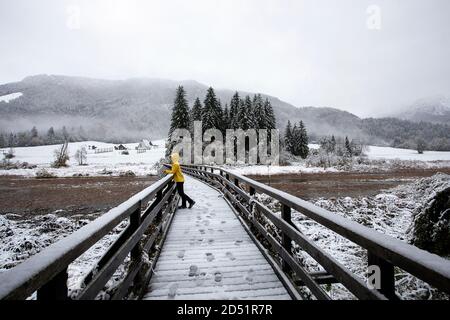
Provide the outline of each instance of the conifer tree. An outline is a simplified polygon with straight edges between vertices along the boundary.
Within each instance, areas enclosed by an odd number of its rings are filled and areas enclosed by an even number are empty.
[[[266,129],[267,127],[266,121],[267,119],[265,111],[264,104],[263,100],[260,94],[254,95],[252,112],[254,116],[254,128],[257,129]]]
[[[15,134],[14,136],[12,132],[11,132],[8,139],[8,147],[12,147],[16,146],[16,139]]]
[[[192,108],[190,118],[193,121],[201,121],[202,119],[202,105],[199,98],[197,97]]]
[[[230,120],[230,128],[235,129],[237,129],[239,126],[238,114],[239,110],[240,102],[240,98],[238,92],[236,92],[233,96],[230,103],[230,112],[229,116]]]
[[[332,135],[331,140],[331,151],[334,153],[336,150],[336,140],[334,135]]]
[[[240,100],[238,114],[238,126],[240,129],[247,130],[251,128],[252,128],[253,124],[252,118],[250,114],[251,114],[252,110],[252,104],[251,100],[249,96],[246,96],[245,100]]]
[[[348,137],[346,135],[345,140],[345,149],[347,153],[351,158],[352,155],[352,148],[349,141]]]
[[[289,152],[293,153],[293,143],[292,126],[290,120],[288,120],[284,135],[284,139],[285,149]]]
[[[230,112],[228,108],[228,107],[227,103],[223,112],[223,128],[224,130],[232,128],[231,127],[231,125]]]
[[[266,120],[266,127],[268,130],[275,129],[276,127],[276,119],[275,117],[273,108],[269,100],[266,98],[264,105]]]
[[[0,134],[0,148],[2,148],[6,147],[6,140],[3,134]]]
[[[47,133],[47,142],[48,144],[52,144],[56,142],[56,137],[55,132],[53,127],[50,127]]]
[[[298,149],[299,147],[298,154],[300,156],[304,159],[308,156],[309,153],[308,138],[307,132],[303,122],[301,120],[298,128],[299,134],[299,144]]]
[[[223,130],[223,112],[220,103],[215,94],[214,90],[211,86],[207,91],[202,112],[203,130],[206,130],[212,128]]]
[[[175,129],[189,129],[190,125],[189,110],[188,103],[186,99],[186,94],[183,87],[179,86],[176,92],[176,96],[174,101],[174,105],[172,109],[171,123],[169,131],[169,141],[171,138],[172,134]]]

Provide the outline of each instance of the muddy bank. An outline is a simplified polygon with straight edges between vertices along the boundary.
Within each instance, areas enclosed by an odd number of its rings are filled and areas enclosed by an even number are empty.
[[[398,170],[389,172],[371,173],[348,173],[344,172],[330,173],[310,173],[288,174],[265,176],[248,176],[253,179],[307,200],[322,198],[345,197],[372,196],[377,194],[382,190],[387,189],[401,185],[423,177],[429,177],[439,172],[450,174],[450,168],[443,168],[439,169],[416,169]]]
[[[51,213],[59,209],[58,215],[62,216],[85,215],[104,212],[118,205],[133,195],[152,184],[159,178],[150,176],[142,177],[94,177],[42,179],[27,178],[16,176],[0,176],[0,214],[16,214],[18,218],[23,218]]]

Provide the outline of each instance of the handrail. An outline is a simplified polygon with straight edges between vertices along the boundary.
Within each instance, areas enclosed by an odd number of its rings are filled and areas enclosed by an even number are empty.
[[[46,286],[56,286],[53,282],[62,272],[67,277],[67,266],[80,256],[117,226],[123,219],[130,218],[130,223],[129,227],[131,232],[138,230],[141,224],[141,207],[145,208],[148,202],[155,198],[154,203],[150,208],[152,212],[146,213],[154,216],[160,211],[163,204],[162,200],[167,200],[174,194],[175,190],[172,184],[172,176],[170,175],[161,179],[90,223],[31,257],[10,270],[0,273],[0,299],[25,299],[38,289],[38,300],[40,290],[47,293]],[[62,281],[57,285],[67,291]],[[114,260],[116,252],[112,252],[109,258]],[[166,189],[166,197],[162,197],[163,190]],[[115,250],[122,249],[120,242]],[[65,297],[53,297],[61,299]],[[139,238],[143,235],[138,233]],[[125,237],[122,241],[128,240]],[[140,240],[136,238],[135,242]]]
[[[393,266],[397,266],[430,284],[442,291],[450,294],[450,261],[389,236],[383,234],[312,204],[292,195],[246,177],[229,171],[223,168],[205,165],[182,165],[185,171],[209,182],[220,183],[226,195],[231,195],[231,191],[242,197],[248,204],[253,203],[262,214],[282,229],[284,236],[289,232],[291,239],[298,243],[303,242],[302,250],[306,244],[310,249],[309,253],[317,254],[316,260],[326,257],[325,253],[317,248],[311,247],[312,242],[304,239],[304,235],[294,228],[288,228],[292,223],[290,219],[290,210],[294,209],[340,235],[368,250],[368,256],[371,264],[377,264],[381,266],[382,284],[390,287],[390,292],[380,290],[383,294],[390,298],[395,298]],[[252,197],[255,192],[263,193],[279,201],[285,209],[289,211],[288,219],[283,219],[273,214]],[[328,261],[329,268],[339,266],[336,262]],[[250,195],[242,188],[242,183],[250,188]],[[249,211],[237,202],[237,208]],[[257,221],[250,222],[258,228]],[[285,243],[286,247],[290,247],[290,243]]]

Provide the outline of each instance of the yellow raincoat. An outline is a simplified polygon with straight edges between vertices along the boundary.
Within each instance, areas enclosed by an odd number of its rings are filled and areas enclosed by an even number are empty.
[[[179,159],[180,157],[178,153],[171,154],[172,166],[171,170],[165,170],[164,172],[167,174],[173,174],[173,178],[175,182],[184,182],[184,177],[179,164]]]

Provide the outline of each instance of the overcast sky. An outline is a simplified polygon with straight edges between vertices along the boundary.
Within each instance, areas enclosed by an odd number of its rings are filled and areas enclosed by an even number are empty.
[[[177,80],[192,79],[216,87],[267,93],[298,106],[329,106],[347,110],[361,116],[379,115],[406,105],[420,98],[441,94],[450,95],[450,0],[307,0],[235,0],[164,0],[159,1],[139,0],[70,0],[0,0],[0,83],[16,81],[33,74],[61,74],[113,79],[137,77],[167,78]]]

